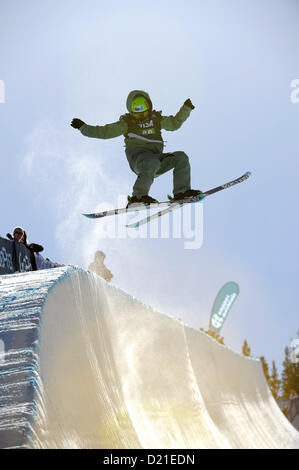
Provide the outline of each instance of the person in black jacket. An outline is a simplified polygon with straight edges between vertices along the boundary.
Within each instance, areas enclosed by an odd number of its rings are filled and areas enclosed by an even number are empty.
[[[36,262],[34,253],[38,253],[44,250],[43,246],[33,243],[28,244],[27,235],[27,231],[20,227],[16,227],[13,231],[13,236],[10,235],[12,234],[7,233],[7,238],[18,243],[23,243],[26,247],[31,253],[31,261],[32,269],[33,271],[37,270]]]
[[[6,237],[12,241],[15,241],[19,243],[23,241],[24,233],[24,229],[23,229],[20,227],[16,227],[13,231],[13,236],[9,233],[7,233]]]
[[[6,235],[8,239],[21,243],[22,243],[33,253],[38,253],[44,250],[43,246],[34,243],[28,244],[27,235],[27,231],[20,227],[16,227],[13,231],[13,236],[9,233]]]

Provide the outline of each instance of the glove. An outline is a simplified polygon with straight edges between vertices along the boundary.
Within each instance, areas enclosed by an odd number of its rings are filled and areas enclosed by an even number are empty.
[[[195,107],[192,103],[190,99],[187,99],[184,103],[184,105],[189,106],[187,107],[191,108],[192,111]]]
[[[44,248],[40,245],[33,243],[32,243],[26,247],[30,248],[28,249],[31,251],[35,253],[38,253],[44,250]]]
[[[77,118],[74,118],[71,123],[71,126],[76,129],[80,129],[85,123],[81,120]]]

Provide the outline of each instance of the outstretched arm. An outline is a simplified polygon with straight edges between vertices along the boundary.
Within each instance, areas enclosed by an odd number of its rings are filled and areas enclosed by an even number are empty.
[[[161,128],[166,130],[173,131],[179,129],[183,123],[190,115],[191,111],[195,108],[190,99],[187,99],[178,112],[175,116],[169,115],[171,116],[163,116],[161,122]]]
[[[85,124],[84,122],[77,118],[72,120],[71,126],[80,130],[81,133],[86,136],[91,137],[103,139],[108,139],[120,136],[121,135],[126,134],[128,130],[126,122],[124,120],[120,120],[116,122],[102,126],[93,126]]]

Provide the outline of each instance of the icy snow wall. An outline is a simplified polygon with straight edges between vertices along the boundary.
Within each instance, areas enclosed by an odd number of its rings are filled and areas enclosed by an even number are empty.
[[[0,276],[0,339],[6,348],[0,364],[0,447],[59,448],[299,448],[299,434],[286,419],[270,393],[259,361],[244,357],[219,344],[205,334],[185,326],[179,321],[156,312],[121,290],[110,285],[96,275],[73,266],[27,273]]]

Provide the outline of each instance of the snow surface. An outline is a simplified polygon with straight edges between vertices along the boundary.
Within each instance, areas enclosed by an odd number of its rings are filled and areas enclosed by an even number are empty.
[[[270,393],[259,361],[239,355],[203,333],[183,325],[180,321],[159,313],[90,272],[73,267],[62,267],[29,273],[0,276],[0,339],[4,342],[5,356],[0,357],[0,448],[22,447],[35,448],[267,448],[299,448],[299,434],[284,416]]]

